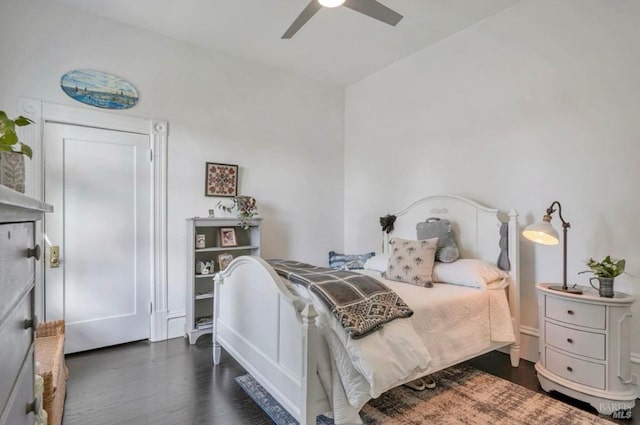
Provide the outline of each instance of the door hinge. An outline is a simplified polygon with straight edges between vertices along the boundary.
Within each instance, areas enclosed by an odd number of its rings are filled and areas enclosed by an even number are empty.
[[[153,162],[153,150],[150,150],[150,162]]]
[[[149,313],[152,314],[153,310],[152,303],[151,301],[149,304]]]

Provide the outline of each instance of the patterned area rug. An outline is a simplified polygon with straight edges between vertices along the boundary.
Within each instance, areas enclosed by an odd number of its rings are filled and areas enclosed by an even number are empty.
[[[460,365],[432,374],[438,385],[435,389],[417,392],[402,386],[391,390],[364,406],[361,413],[364,423],[370,425],[461,424],[474,425],[508,425],[521,424],[568,425],[611,424],[611,422],[556,400],[552,398],[465,365]],[[248,373],[235,379],[240,385],[278,425],[294,425],[299,423],[267,393]],[[320,415],[317,425],[333,425],[333,420]]]

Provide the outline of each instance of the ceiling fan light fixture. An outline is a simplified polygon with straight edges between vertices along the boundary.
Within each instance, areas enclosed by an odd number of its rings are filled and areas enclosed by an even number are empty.
[[[344,0],[318,0],[318,1],[323,7],[332,8],[340,6],[346,1]]]
[[[307,5],[285,32],[281,38],[284,39],[290,39],[318,12],[323,8],[335,8],[341,6],[348,8],[389,25],[396,26],[404,16],[382,4],[377,0],[310,0]]]

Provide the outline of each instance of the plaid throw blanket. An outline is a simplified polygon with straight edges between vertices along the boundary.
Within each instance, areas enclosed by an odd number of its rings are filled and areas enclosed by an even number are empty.
[[[414,313],[396,293],[374,278],[354,272],[330,269],[293,261],[281,260],[267,260],[278,274],[292,281],[303,285],[320,298],[338,320],[350,337],[356,339],[361,338],[381,328],[383,324],[398,318],[409,317]]]

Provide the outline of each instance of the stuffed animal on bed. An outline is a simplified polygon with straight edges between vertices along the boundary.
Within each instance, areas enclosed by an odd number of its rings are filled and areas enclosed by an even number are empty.
[[[453,262],[459,258],[459,250],[455,241],[452,229],[449,220],[432,217],[423,222],[418,223],[416,227],[418,240],[438,238],[435,260],[440,262],[447,263]]]

